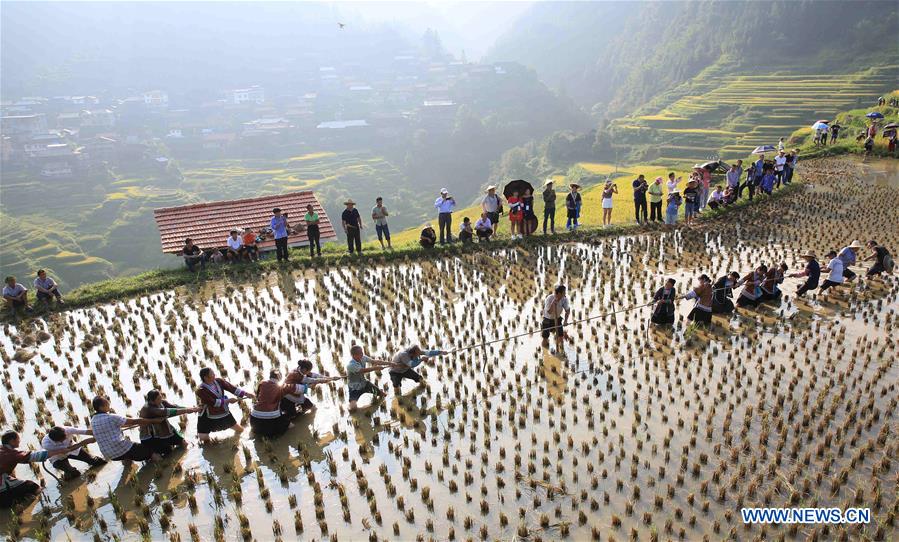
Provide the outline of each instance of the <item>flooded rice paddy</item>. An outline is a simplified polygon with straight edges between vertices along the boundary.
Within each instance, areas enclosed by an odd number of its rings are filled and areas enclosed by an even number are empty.
[[[648,306],[572,326],[564,351],[542,349],[538,334],[442,357],[422,368],[428,387],[405,386],[354,414],[347,413],[347,392],[341,383],[315,387],[317,412],[300,417],[286,435],[271,441],[223,432],[215,445],[190,448],[142,469],[113,463],[87,472],[82,480],[59,484],[36,466],[19,466],[18,475],[47,485],[42,500],[20,514],[0,513],[0,535],[11,538],[92,540],[135,539],[173,540],[380,539],[425,540],[541,539],[546,540],[854,539],[895,540],[899,473],[897,280],[889,276],[797,302],[793,294],[800,279],[786,279],[782,302],[715,318],[708,331],[686,325],[692,301],[681,301],[673,330],[650,327]],[[838,249],[854,239],[875,239],[899,253],[899,188],[888,178],[874,180],[855,162],[831,158],[804,165],[805,191],[695,229],[474,254],[453,259],[275,273],[227,284],[180,290],[62,314],[20,327],[6,326],[0,345],[3,361],[0,426],[22,430],[23,446],[36,447],[45,429],[55,424],[87,425],[92,395],[109,395],[115,412],[135,416],[147,391],[159,387],[174,404],[193,406],[198,369],[209,365],[235,385],[252,388],[274,367],[286,372],[307,356],[321,373],[340,374],[352,343],[363,344],[371,357],[388,357],[410,343],[452,349],[536,329],[543,298],[560,282],[569,286],[574,319],[644,304],[666,277],[675,277],[681,294],[700,272],[713,276],[784,262],[799,271],[802,251]],[[744,526],[739,515],[741,506],[870,506],[873,523],[863,526]],[[195,416],[181,422],[188,440],[195,441]],[[237,420],[247,420],[251,404],[232,405]],[[370,378],[387,391],[390,387],[386,372]]]

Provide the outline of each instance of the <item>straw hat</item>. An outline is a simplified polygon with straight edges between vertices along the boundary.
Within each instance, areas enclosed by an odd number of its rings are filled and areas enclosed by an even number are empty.
[[[809,250],[806,253],[801,255],[800,257],[804,258],[815,259],[817,258],[815,253],[814,252]]]
[[[580,184],[576,183],[571,183],[570,182],[569,187],[580,188],[581,186]]]
[[[495,185],[489,185],[486,190],[488,192],[492,190],[496,190],[497,188],[497,186]]]
[[[863,245],[857,240],[853,240],[853,242],[847,247],[857,249],[863,248]]]
[[[344,202],[344,205],[355,205],[355,202],[351,199],[349,199]]]
[[[546,178],[543,184],[543,186],[547,186],[554,183],[554,180],[550,177],[551,178]]]
[[[441,188],[440,193],[441,194],[448,194],[448,189],[446,188]]]

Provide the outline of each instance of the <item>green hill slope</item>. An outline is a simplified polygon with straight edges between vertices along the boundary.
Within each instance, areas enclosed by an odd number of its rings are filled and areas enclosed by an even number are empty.
[[[896,3],[876,1],[839,2],[783,1],[749,2],[706,1],[702,2],[669,2],[537,3],[499,40],[488,56],[494,60],[515,60],[534,68],[549,84],[561,88],[584,105],[613,118],[690,79],[707,68],[725,61],[743,70],[754,70],[759,75],[774,75],[772,66],[783,66],[797,72],[846,73],[877,64],[896,64],[895,34],[899,18]]]

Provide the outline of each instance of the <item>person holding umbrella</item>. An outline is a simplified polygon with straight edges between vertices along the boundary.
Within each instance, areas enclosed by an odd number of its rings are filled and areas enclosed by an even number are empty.
[[[507,201],[509,205],[509,217],[511,225],[511,239],[513,240],[522,237],[524,213],[523,204],[521,199],[517,190],[507,197]]]

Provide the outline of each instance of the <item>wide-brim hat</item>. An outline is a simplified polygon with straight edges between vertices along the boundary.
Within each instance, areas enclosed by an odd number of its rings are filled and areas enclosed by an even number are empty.
[[[351,199],[349,199],[344,202],[344,205],[355,205],[355,202]]]
[[[698,181],[695,179],[690,179],[688,182],[688,184],[696,184]]]
[[[807,252],[801,255],[800,257],[804,258],[815,259],[817,258],[816,254],[812,251],[807,251]]]
[[[847,247],[851,248],[860,249],[858,248],[863,248],[863,245],[857,240],[853,240],[853,242]]]
[[[491,190],[496,190],[497,188],[497,186],[495,185],[489,185],[486,189],[487,193],[488,192]]]
[[[580,184],[576,183],[571,183],[570,182],[569,187],[580,188],[581,186]]]
[[[448,194],[448,189],[446,188],[441,188],[440,193],[441,194]]]
[[[554,180],[552,178],[548,178],[544,180],[543,186],[546,186],[554,183]]]

